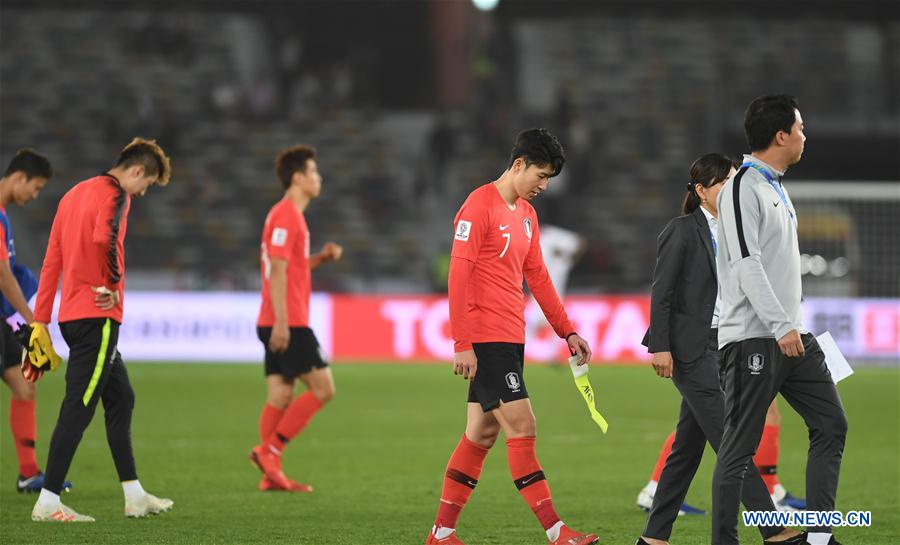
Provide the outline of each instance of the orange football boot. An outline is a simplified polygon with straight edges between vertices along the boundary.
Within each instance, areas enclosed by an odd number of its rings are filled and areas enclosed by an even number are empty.
[[[290,487],[286,489],[281,487],[266,476],[264,475],[261,479],[259,485],[259,491],[283,491],[292,492],[311,493],[313,490],[312,486],[307,484],[297,482],[288,478],[287,480],[290,485]]]
[[[281,468],[281,456],[264,445],[258,445],[252,449],[249,457],[252,463],[257,466],[272,483],[278,487],[285,490],[289,490],[291,486],[290,482],[284,474]]]
[[[599,542],[599,537],[594,534],[585,534],[572,530],[567,526],[563,525],[560,530],[559,538],[555,541],[549,541],[550,545],[591,545]]]
[[[458,539],[455,531],[448,536],[448,537],[440,539],[436,538],[430,531],[426,541],[426,545],[465,545],[462,541]]]

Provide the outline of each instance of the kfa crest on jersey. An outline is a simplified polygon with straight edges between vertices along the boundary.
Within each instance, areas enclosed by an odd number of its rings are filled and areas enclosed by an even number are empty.
[[[523,220],[524,230],[526,235],[529,240],[532,238],[532,223],[530,219],[531,218],[526,218]]]

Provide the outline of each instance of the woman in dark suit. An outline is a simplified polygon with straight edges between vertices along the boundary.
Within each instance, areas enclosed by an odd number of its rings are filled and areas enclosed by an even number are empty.
[[[716,199],[723,183],[735,173],[733,161],[726,156],[712,153],[703,155],[692,164],[681,216],[670,221],[659,235],[657,259],[652,281],[650,327],[643,341],[653,355],[652,364],[659,377],[671,378],[682,396],[680,415],[672,449],[659,480],[645,530],[636,545],[666,545],[679,510],[699,465],[707,441],[717,452],[724,430],[724,396],[719,377],[721,358],[717,342],[716,216],[717,212]],[[753,467],[746,472],[742,500],[749,510],[774,511],[775,507],[757,470]],[[806,541],[798,532],[780,527],[759,528],[765,543],[800,544]]]

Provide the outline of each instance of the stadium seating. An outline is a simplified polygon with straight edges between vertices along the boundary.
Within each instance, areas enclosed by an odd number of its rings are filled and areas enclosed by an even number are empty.
[[[426,143],[438,114],[389,111],[353,103],[331,104],[313,75],[288,74],[284,103],[273,92],[281,78],[264,21],[245,14],[215,12],[7,10],[1,23],[3,40],[0,156],[9,157],[17,147],[32,146],[49,155],[58,173],[41,199],[16,216],[20,254],[26,263],[39,264],[51,219],[48,210],[71,183],[103,170],[132,135],[156,137],[174,158],[174,183],[133,208],[129,233],[129,270],[182,271],[177,287],[254,289],[258,282],[258,236],[267,209],[281,194],[272,167],[275,152],[298,141],[318,146],[326,190],[308,212],[315,247],[332,238],[346,245],[346,260],[315,275],[316,287],[349,291],[421,291],[431,289],[431,262],[448,248],[447,224],[467,189],[498,173],[508,151],[494,135],[479,130],[477,111],[510,109],[499,132],[510,135],[524,124],[550,125],[571,151],[566,199],[543,219],[587,233],[591,245],[583,266],[572,273],[573,285],[602,286],[607,292],[643,290],[653,264],[656,233],[678,209],[690,160],[740,133],[734,122],[748,98],[769,91],[766,80],[774,78],[803,100],[806,115],[821,131],[865,132],[867,120],[897,109],[897,98],[888,92],[898,71],[855,62],[870,41],[900,44],[898,24],[847,31],[842,22],[813,19],[775,23],[766,41],[751,38],[770,21],[688,18],[676,27],[657,16],[623,16],[518,23],[511,38],[521,68],[516,81],[506,83],[517,98],[512,104],[489,104],[464,112],[456,129],[466,137],[440,174],[421,166],[432,158]],[[559,129],[553,125],[562,89],[572,113]],[[812,66],[828,80],[807,81],[797,66]],[[714,55],[710,42],[730,49]],[[851,83],[862,78],[876,83],[863,86]]]

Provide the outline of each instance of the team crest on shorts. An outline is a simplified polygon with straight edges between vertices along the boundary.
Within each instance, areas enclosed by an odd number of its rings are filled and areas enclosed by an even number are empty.
[[[752,375],[759,375],[764,366],[764,359],[762,354],[758,353],[754,353],[749,356],[748,361],[748,367]]]
[[[532,237],[532,226],[531,221],[529,218],[525,218],[523,221],[525,233],[529,241]]]
[[[521,383],[519,379],[518,374],[514,372],[506,373],[505,379],[507,385],[512,392],[519,392],[521,387]]]

